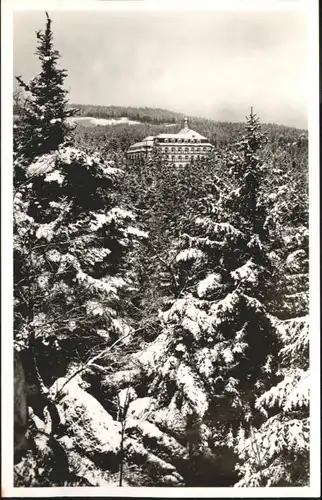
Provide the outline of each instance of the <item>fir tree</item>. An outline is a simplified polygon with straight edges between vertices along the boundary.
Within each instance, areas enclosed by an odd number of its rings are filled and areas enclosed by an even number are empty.
[[[136,228],[133,214],[118,206],[116,193],[117,179],[121,172],[106,164],[98,157],[90,157],[75,148],[61,148],[55,153],[41,157],[25,170],[30,182],[19,189],[15,196],[15,253],[16,341],[28,340],[30,328],[42,347],[49,342],[53,350],[52,355],[67,341],[71,354],[79,339],[83,339],[78,347],[84,354],[98,342],[110,342],[123,333],[121,315],[126,309],[125,303],[120,305],[122,290],[130,284],[131,274],[126,257],[135,240],[145,235]],[[112,335],[113,321],[116,326]]]
[[[281,151],[277,150],[272,159],[268,157],[268,165],[272,175],[265,178],[265,189],[261,199],[268,209],[265,224],[269,229],[272,239],[270,257],[278,268],[278,278],[272,297],[268,297],[269,308],[274,314],[281,345],[278,357],[280,381],[257,399],[255,406],[265,417],[262,424],[248,433],[241,429],[236,442],[239,458],[237,467],[242,477],[236,486],[304,486],[309,484],[309,445],[310,437],[309,414],[309,325],[308,246],[308,219],[307,174],[305,169],[296,169],[290,155],[283,152],[280,159]]]
[[[47,398],[49,388],[59,377],[66,376],[66,385],[78,374],[89,374],[94,377],[116,361],[119,365],[127,351],[126,346],[134,333],[133,325],[129,317],[131,290],[135,289],[128,256],[135,243],[146,236],[137,229],[134,215],[120,206],[117,194],[117,180],[121,173],[110,164],[104,163],[98,156],[90,157],[79,150],[69,147],[61,147],[54,153],[42,156],[26,168],[27,184],[21,185],[15,195],[14,228],[14,292],[15,348],[22,352],[27,380],[33,382],[34,373],[43,395]],[[38,418],[42,419],[43,415],[37,411],[40,395],[31,405]],[[35,467],[42,467],[40,457]],[[37,485],[37,477],[32,484]],[[56,405],[56,400],[49,401]]]
[[[26,161],[31,160],[37,156],[54,151],[64,142],[71,128],[68,122],[68,118],[74,115],[76,110],[67,108],[67,91],[63,87],[67,72],[57,66],[61,54],[53,47],[53,35],[51,27],[52,22],[47,12],[47,18],[45,31],[36,31],[38,43],[36,52],[41,64],[41,72],[28,83],[24,82],[21,77],[17,77],[17,82],[26,94],[25,105],[20,111],[19,121],[15,124],[14,137],[14,148],[18,157],[23,157]]]
[[[256,406],[266,418],[260,427],[248,434],[241,428],[238,434],[236,442],[239,458],[237,467],[241,477],[237,485],[250,487],[259,486],[307,486],[309,482],[309,452],[310,436],[309,413],[309,391],[310,381],[308,348],[309,344],[309,338],[308,317],[297,318],[297,319],[282,321],[279,324],[283,345],[279,353],[281,381],[259,397],[256,402]]]

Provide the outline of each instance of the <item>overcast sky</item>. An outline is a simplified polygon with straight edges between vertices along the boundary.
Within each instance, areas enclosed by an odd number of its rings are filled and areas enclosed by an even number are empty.
[[[68,70],[66,85],[70,92],[70,101],[76,103],[110,105],[158,107],[219,120],[243,121],[252,104],[263,122],[271,122],[300,127],[307,127],[308,74],[307,69],[307,21],[302,12],[191,12],[187,11],[171,12],[62,12],[54,11],[49,13],[53,21],[54,42],[61,55],[61,66]],[[14,74],[22,76],[27,81],[39,71],[38,60],[34,54],[36,43],[35,30],[44,28],[45,22],[45,12],[16,12],[14,16]]]

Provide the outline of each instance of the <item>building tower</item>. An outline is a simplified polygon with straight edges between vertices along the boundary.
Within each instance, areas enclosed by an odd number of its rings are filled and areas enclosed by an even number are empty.
[[[187,132],[189,129],[189,124],[188,119],[186,116],[184,119],[184,126],[182,130],[180,131],[183,133]]]

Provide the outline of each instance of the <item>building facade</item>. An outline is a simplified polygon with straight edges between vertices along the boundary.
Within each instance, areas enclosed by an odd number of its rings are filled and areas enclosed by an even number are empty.
[[[153,149],[157,148],[163,160],[176,166],[184,166],[192,162],[206,158],[213,151],[213,146],[208,139],[197,132],[189,128],[188,119],[186,118],[183,128],[177,133],[170,134],[166,133],[155,136],[148,136],[142,141],[134,144],[128,149],[127,154],[128,160],[143,159],[147,159],[151,158]]]

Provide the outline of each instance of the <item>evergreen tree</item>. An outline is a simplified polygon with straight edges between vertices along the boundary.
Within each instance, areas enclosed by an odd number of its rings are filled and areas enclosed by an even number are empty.
[[[288,152],[277,149],[272,160],[268,158],[269,169],[272,175],[266,177],[262,199],[269,209],[265,225],[269,228],[272,239],[270,256],[278,268],[278,278],[272,297],[268,297],[269,307],[276,317],[275,321],[281,343],[280,351],[278,356],[280,381],[257,399],[255,406],[265,417],[264,423],[247,435],[241,428],[236,442],[239,458],[237,467],[242,477],[236,486],[304,486],[309,484],[309,443],[310,439],[309,422],[309,323],[308,228],[308,210],[307,171],[303,167],[297,168]]]
[[[291,320],[281,321],[279,327],[283,344],[279,355],[282,380],[259,397],[256,402],[256,406],[266,417],[261,426],[247,435],[243,429],[239,431],[236,442],[239,458],[237,467],[241,476],[237,486],[307,486],[309,482],[309,449],[310,440],[309,407],[309,387],[310,383],[309,362],[309,338],[308,317],[303,317]]]
[[[31,330],[42,348],[50,342],[52,360],[61,356],[61,349],[68,349],[71,357],[77,346],[78,356],[102,341],[108,344],[124,333],[121,316],[126,310],[126,303],[120,304],[123,289],[130,286],[131,274],[126,257],[134,242],[145,234],[135,229],[134,215],[119,206],[116,193],[118,178],[121,172],[106,164],[98,157],[89,157],[78,149],[62,147],[55,153],[41,157],[26,169],[26,175],[30,182],[19,189],[15,196],[15,258],[16,340],[29,340]],[[70,362],[72,358],[64,357],[60,361]],[[47,374],[50,382],[50,372],[47,368]]]
[[[14,290],[15,348],[22,352],[28,384],[36,382],[40,387],[42,394],[31,405],[39,418],[43,418],[43,410],[38,413],[39,398],[47,396],[49,387],[60,377],[65,376],[67,381],[80,373],[88,372],[93,376],[108,367],[117,354],[119,364],[126,353],[126,345],[132,337],[134,328],[129,316],[131,291],[134,287],[133,274],[129,266],[129,253],[137,241],[146,235],[137,229],[133,214],[121,208],[117,195],[117,179],[122,173],[97,157],[90,157],[75,148],[61,147],[54,153],[40,157],[25,169],[28,183],[21,186],[15,194],[14,229]],[[109,354],[113,344],[114,354]]]
[[[41,72],[28,83],[24,82],[21,77],[17,77],[17,82],[25,93],[25,105],[20,111],[19,121],[15,124],[14,137],[14,150],[18,157],[23,157],[26,161],[31,160],[37,156],[54,151],[64,142],[71,128],[68,122],[68,118],[74,115],[76,110],[67,107],[67,91],[63,87],[67,72],[57,66],[61,54],[53,47],[53,35],[51,27],[52,21],[46,12],[47,19],[45,31],[36,31],[38,43],[36,52],[41,64]]]

